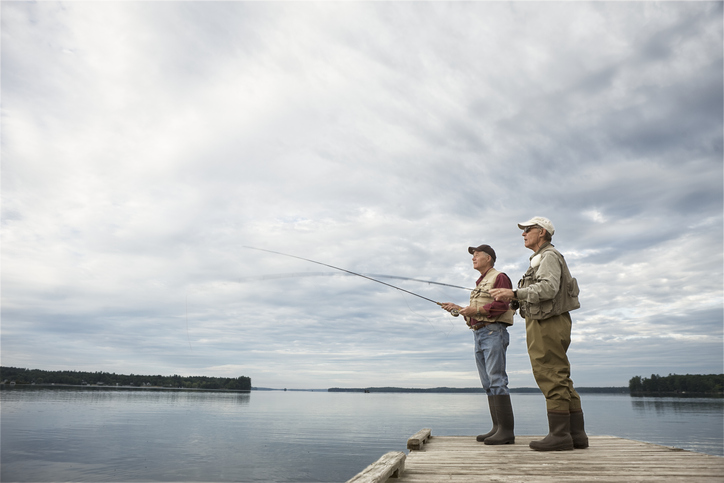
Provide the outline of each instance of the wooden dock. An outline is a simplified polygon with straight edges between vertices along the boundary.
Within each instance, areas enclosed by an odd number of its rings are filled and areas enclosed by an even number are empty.
[[[389,452],[347,483],[395,483],[485,482],[508,483],[600,482],[621,483],[638,482],[656,483],[691,482],[724,483],[724,458],[665,446],[608,436],[589,436],[590,447],[583,450],[548,452],[539,452],[529,449],[528,443],[543,436],[516,436],[516,444],[496,446],[478,443],[473,436],[431,436],[429,428],[419,432],[408,440],[409,455],[402,452]]]

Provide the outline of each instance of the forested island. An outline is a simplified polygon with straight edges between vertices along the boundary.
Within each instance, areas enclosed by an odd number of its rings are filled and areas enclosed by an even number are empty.
[[[724,374],[696,375],[692,375],[688,374],[684,375],[670,374],[662,377],[653,373],[650,378],[636,376],[630,379],[629,384],[629,391],[632,396],[661,396],[694,395],[720,396],[724,395]]]
[[[128,375],[103,372],[60,371],[46,371],[42,370],[0,366],[0,380],[2,384],[37,385],[49,384],[83,386],[146,387],[217,390],[237,390],[247,391],[251,390],[251,378],[244,376],[233,378],[225,378],[201,376],[184,376],[140,375],[132,374]]]

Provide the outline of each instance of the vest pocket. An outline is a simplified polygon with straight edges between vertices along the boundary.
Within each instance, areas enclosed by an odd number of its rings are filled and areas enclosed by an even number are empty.
[[[580,292],[578,284],[576,278],[571,277],[571,279],[568,290],[568,295],[571,297],[576,298],[579,296]]]
[[[530,304],[528,307],[528,312],[530,317],[537,320],[548,318],[553,311],[554,305],[552,300],[547,300],[541,302],[537,304]]]

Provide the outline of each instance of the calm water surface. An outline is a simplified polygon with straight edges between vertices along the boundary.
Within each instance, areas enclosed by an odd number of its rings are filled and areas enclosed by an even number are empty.
[[[431,427],[434,435],[475,435],[490,428],[486,396],[479,394],[409,394],[294,392],[213,393],[209,392],[57,388],[18,388],[0,390],[0,479],[4,482],[96,481],[327,482],[346,481],[389,450],[405,451],[407,438],[422,428]],[[586,429],[590,435],[611,435],[724,456],[724,399],[632,398],[627,395],[583,395]],[[539,394],[512,394],[517,435],[546,435],[545,401]]]

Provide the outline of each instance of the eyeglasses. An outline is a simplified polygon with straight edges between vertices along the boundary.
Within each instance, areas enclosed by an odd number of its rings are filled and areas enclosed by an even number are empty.
[[[531,229],[537,228],[535,229],[539,229],[542,228],[536,225],[532,225],[534,226],[528,226],[523,229],[524,233],[528,233]]]

